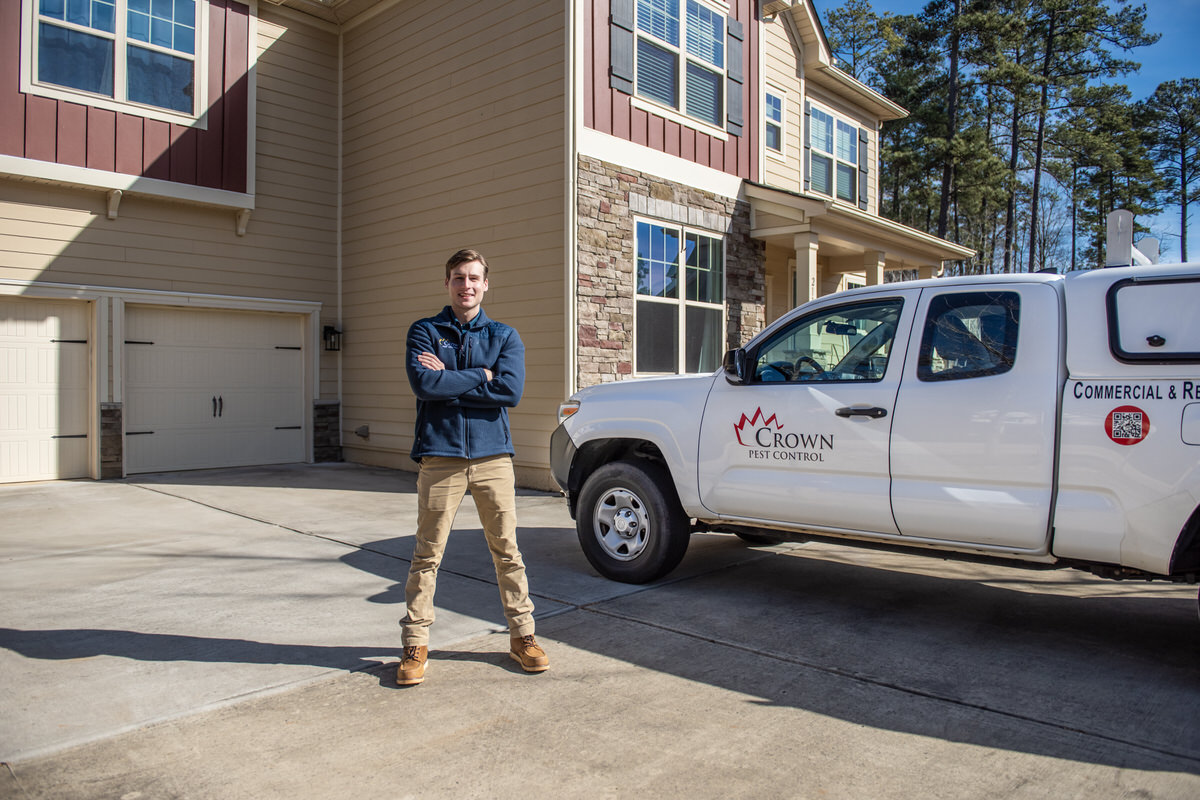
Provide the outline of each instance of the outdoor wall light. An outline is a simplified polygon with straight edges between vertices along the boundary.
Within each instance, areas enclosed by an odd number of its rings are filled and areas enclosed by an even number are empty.
[[[327,325],[323,327],[322,337],[324,344],[325,351],[340,351],[342,332],[331,325]]]

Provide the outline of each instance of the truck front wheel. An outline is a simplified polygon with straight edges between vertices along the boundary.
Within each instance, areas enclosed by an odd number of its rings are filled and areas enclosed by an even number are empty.
[[[583,551],[590,564],[603,576],[616,581],[638,584],[649,582],[669,573],[682,559],[689,541],[689,522],[680,505],[669,476],[665,469],[651,462],[618,461],[602,466],[587,478],[580,494],[576,517],[578,537]]]

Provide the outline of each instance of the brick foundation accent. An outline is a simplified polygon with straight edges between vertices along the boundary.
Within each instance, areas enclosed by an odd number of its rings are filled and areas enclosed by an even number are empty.
[[[342,449],[340,445],[340,402],[314,402],[313,417],[313,457],[315,462],[339,462],[343,460]]]
[[[765,245],[750,236],[750,204],[582,156],[578,164],[578,189],[577,380],[580,387],[621,379],[633,373],[636,237],[633,215],[677,223],[725,236],[726,347],[737,347],[765,325]]]
[[[121,403],[105,402],[100,404],[100,452],[101,456],[100,479],[119,479],[123,477],[123,407]]]

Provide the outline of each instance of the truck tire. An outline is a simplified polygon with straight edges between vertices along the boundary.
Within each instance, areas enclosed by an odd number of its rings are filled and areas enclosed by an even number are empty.
[[[682,510],[669,475],[665,469],[651,462],[618,461],[601,466],[587,478],[581,490],[576,518],[577,534],[583,551],[590,564],[604,577],[626,583],[643,584],[664,576],[677,566],[686,551],[690,535],[689,520]]]

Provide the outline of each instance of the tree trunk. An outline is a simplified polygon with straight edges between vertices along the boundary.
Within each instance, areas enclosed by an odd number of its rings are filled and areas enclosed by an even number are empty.
[[[1042,79],[1035,145],[1035,155],[1030,210],[1030,248],[1028,266],[1028,272],[1034,272],[1037,255],[1037,248],[1040,184],[1044,144],[1046,119],[1048,115],[1050,71],[1050,66],[1053,60],[1055,29],[1058,16],[1052,11],[1049,17],[1042,68]]]
[[[1019,139],[1020,115],[1019,88],[1014,86],[1014,92],[1012,119],[1010,133],[1010,144],[1009,173],[1012,183],[1009,188],[1006,206],[1004,243],[1003,248],[1003,273],[1012,273],[1013,261],[1013,248],[1015,236],[1015,212],[1017,181],[1017,168],[1019,161]]]
[[[1187,224],[1189,200],[1188,182],[1190,177],[1188,169],[1187,146],[1185,137],[1181,135],[1180,158],[1180,204],[1181,212],[1180,225],[1181,247],[1181,261],[1186,263],[1188,259],[1187,230]]]
[[[954,0],[951,27],[947,121],[946,151],[944,155],[941,192],[937,228],[937,236],[944,239],[948,229],[948,217],[951,189],[954,177],[954,158],[952,154],[954,140],[957,135],[958,77],[958,67],[960,36],[958,27],[961,10],[960,0]]]
[[[1078,201],[1077,197],[1078,175],[1078,166],[1072,167],[1071,191],[1071,253],[1070,270],[1074,271],[1077,266],[1076,260],[1077,248],[1077,215]]]

